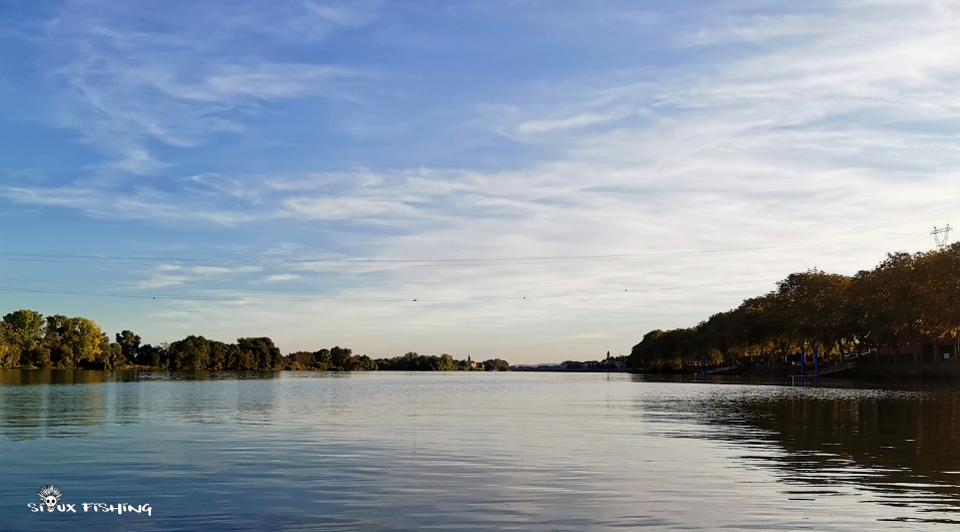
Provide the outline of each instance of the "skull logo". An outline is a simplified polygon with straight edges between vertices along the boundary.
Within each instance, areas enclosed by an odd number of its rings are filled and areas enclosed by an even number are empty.
[[[63,494],[58,486],[50,485],[42,487],[38,494],[44,505],[47,506],[48,511],[53,511]]]

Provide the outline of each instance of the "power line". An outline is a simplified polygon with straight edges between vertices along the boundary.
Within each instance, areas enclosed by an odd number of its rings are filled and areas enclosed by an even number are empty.
[[[127,288],[145,290],[178,287],[186,287],[189,283],[195,286],[203,281],[194,279],[165,285],[149,286],[139,282],[96,282],[84,280],[55,280],[0,277],[0,282],[8,282],[27,283],[47,285],[73,285],[114,287],[119,290]],[[351,292],[406,292],[413,293],[436,292],[461,292],[465,290],[461,287],[442,287],[432,286],[421,288],[394,288],[390,286],[382,287],[349,287]],[[657,287],[657,291],[680,290],[700,287],[717,286],[715,282]],[[292,288],[276,287],[268,288],[244,286],[240,291],[247,292],[290,292]],[[731,281],[727,275],[721,286],[729,286],[745,284],[756,284],[756,278],[751,274],[749,280]],[[628,290],[634,292],[649,292],[654,289],[644,288],[634,288]],[[630,282],[620,282],[621,286],[631,286]],[[609,286],[614,282],[608,281],[602,284]],[[534,286],[525,285],[526,289],[537,288]],[[319,290],[325,288],[320,286],[312,288]],[[207,288],[207,290],[217,290],[217,288]],[[614,291],[620,291],[616,288],[610,289]],[[742,277],[747,275],[738,275]]]
[[[415,265],[419,266],[448,265],[525,264],[540,264],[554,262],[623,260],[736,253],[785,251],[845,246],[864,241],[851,241],[820,244],[789,246],[732,248],[705,250],[689,250],[618,254],[570,255],[488,258],[420,258],[402,259],[382,258],[321,258],[275,259],[207,258],[145,256],[120,256],[65,254],[49,254],[4,252],[0,253],[0,260],[11,261],[56,263],[128,264],[181,262],[201,266],[248,265],[261,266],[306,265],[314,264],[338,267],[377,264]]]
[[[50,295],[64,295],[151,300],[198,301],[288,302],[338,301],[351,302],[455,302],[507,300],[533,300],[575,297],[593,297],[630,294],[649,294],[653,292],[664,292],[710,286],[715,286],[714,282],[697,285],[690,285],[655,288],[590,290],[544,293],[515,292],[511,294],[453,297],[412,296],[352,297],[333,296],[329,297],[319,296],[289,296],[209,295],[156,294],[105,292],[32,288],[0,287],[0,292],[27,293]],[[753,280],[734,282],[724,282],[723,286],[754,284]],[[416,291],[422,293],[436,290],[435,288]]]
[[[498,300],[518,300],[569,297],[579,295],[591,295],[586,293],[562,293],[531,295],[533,296],[513,295],[457,297],[354,297],[259,297],[237,296],[175,295],[124,294],[109,292],[96,292],[0,287],[0,292],[8,292],[105,297],[135,299],[209,301],[284,302],[338,301],[373,302],[423,302]],[[608,295],[621,292],[611,292],[595,295]]]

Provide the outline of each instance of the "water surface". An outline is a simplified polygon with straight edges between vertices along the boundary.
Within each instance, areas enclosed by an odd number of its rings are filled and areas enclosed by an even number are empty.
[[[574,530],[927,530],[960,522],[960,456],[957,437],[960,392],[947,388],[909,391],[658,382],[622,374],[456,373],[305,373],[168,375],[163,373],[45,372],[0,371],[0,529],[25,530],[56,526],[74,529],[183,530]],[[150,503],[153,514],[33,513],[27,506],[46,483],[60,485],[66,502]]]

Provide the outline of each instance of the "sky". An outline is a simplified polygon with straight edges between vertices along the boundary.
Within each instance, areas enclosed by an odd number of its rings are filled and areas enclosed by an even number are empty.
[[[888,252],[932,249],[931,230],[955,220],[960,183],[960,0],[754,1],[532,0],[418,1],[14,1],[0,7],[0,315],[21,308],[93,319],[110,335],[128,328],[154,344],[195,334],[228,342],[242,336],[270,336],[284,353],[339,345],[378,358],[417,352],[537,364],[627,354],[648,330],[687,327],[774,289],[779,279],[812,268],[850,275],[877,265]]]

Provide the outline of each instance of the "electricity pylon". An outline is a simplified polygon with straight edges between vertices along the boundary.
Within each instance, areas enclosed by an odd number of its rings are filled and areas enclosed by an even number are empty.
[[[934,227],[934,230],[930,234],[934,237],[938,250],[942,250],[947,247],[949,238],[949,234],[951,230],[949,223],[945,227],[941,228]]]

